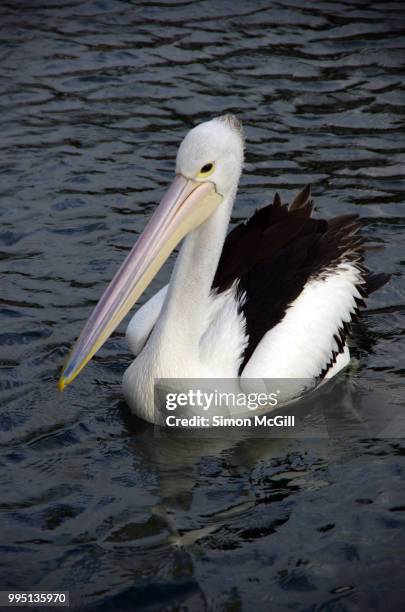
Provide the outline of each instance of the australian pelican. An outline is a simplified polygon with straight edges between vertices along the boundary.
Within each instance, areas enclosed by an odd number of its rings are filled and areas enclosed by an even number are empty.
[[[364,243],[358,232],[360,226],[357,214],[347,214],[328,220],[313,218],[309,187],[304,188],[289,206],[283,205],[277,193],[272,204],[257,211],[248,221],[237,226],[226,236],[244,159],[244,139],[240,122],[231,114],[198,125],[187,134],[178,150],[175,179],[138,240],[93,311],[73,349],[59,381],[60,390],[72,381],[104,343],[145,290],[175,247],[185,237],[169,283],[136,312],[127,329],[128,344],[137,357],[124,374],[123,394],[134,413],[149,421],[154,420],[153,387],[155,378],[309,378],[320,382],[333,376],[349,363],[348,337],[368,294],[385,283],[388,277],[384,274],[370,274],[363,265]]]

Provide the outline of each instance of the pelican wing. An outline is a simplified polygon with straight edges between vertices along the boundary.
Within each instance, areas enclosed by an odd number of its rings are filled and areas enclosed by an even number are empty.
[[[139,354],[145,345],[148,338],[159,316],[167,293],[168,285],[166,285],[155,294],[144,304],[138,309],[132,317],[128,325],[126,332],[126,339],[130,349],[136,357]]]
[[[364,239],[356,233],[361,228],[358,215],[342,215],[330,220],[313,219],[309,185],[295,199],[290,206],[282,204],[277,193],[273,203],[259,210],[245,223],[240,224],[231,231],[226,240],[212,287],[218,292],[225,291],[236,282],[238,289],[240,307],[246,322],[247,343],[239,370],[245,376],[323,377],[335,364],[339,356],[345,352],[346,340],[351,330],[351,323],[358,318],[366,296],[389,279],[386,275],[370,275],[363,263]]]

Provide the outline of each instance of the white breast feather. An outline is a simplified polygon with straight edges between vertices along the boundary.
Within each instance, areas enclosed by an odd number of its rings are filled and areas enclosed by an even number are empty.
[[[202,337],[200,345],[200,355],[201,361],[212,374],[210,375],[220,378],[236,378],[248,340],[245,330],[245,319],[236,298],[236,284],[228,290],[219,294],[212,294],[210,301],[209,324],[206,331]]]

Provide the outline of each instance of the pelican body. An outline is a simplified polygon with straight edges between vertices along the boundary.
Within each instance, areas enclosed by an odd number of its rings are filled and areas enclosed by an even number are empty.
[[[309,379],[320,382],[336,374],[351,361],[347,340],[368,294],[386,282],[388,277],[383,274],[371,275],[363,265],[364,244],[357,233],[360,226],[357,215],[343,215],[328,221],[313,218],[309,187],[305,188],[289,206],[282,204],[277,193],[273,203],[257,211],[248,221],[227,232],[244,160],[244,139],[240,122],[231,114],[197,125],[183,139],[177,154],[175,178],[143,233],[106,290],[86,324],[70,355],[59,382],[60,390],[70,383],[107,339],[139,298],[175,247],[184,239],[169,283],[136,312],[127,329],[127,340],[136,358],[123,375],[123,393],[132,412],[145,419],[154,422],[154,381],[160,378],[182,379],[221,378],[240,379],[264,378]]]

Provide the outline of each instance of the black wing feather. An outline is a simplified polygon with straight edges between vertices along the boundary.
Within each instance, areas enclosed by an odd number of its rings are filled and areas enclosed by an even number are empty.
[[[361,272],[361,282],[358,289],[364,297],[387,282],[389,278],[386,274],[370,275],[363,263],[365,248],[363,238],[357,234],[360,228],[360,220],[357,214],[342,215],[329,220],[311,218],[312,202],[310,198],[310,187],[306,186],[295,198],[290,206],[282,204],[279,194],[275,195],[273,203],[259,210],[245,223],[238,224],[227,236],[213,283],[213,289],[218,292],[228,289],[236,282],[242,310],[246,321],[246,330],[249,339],[240,368],[241,372],[266,332],[282,320],[289,306],[299,295],[310,278],[327,278],[339,262],[346,261],[354,263]],[[343,324],[335,338],[339,350],[332,353],[330,362],[321,374],[322,377],[335,362],[338,354],[343,350],[346,339],[351,331],[351,324]],[[357,299],[357,308],[352,320],[357,318],[364,302]]]

